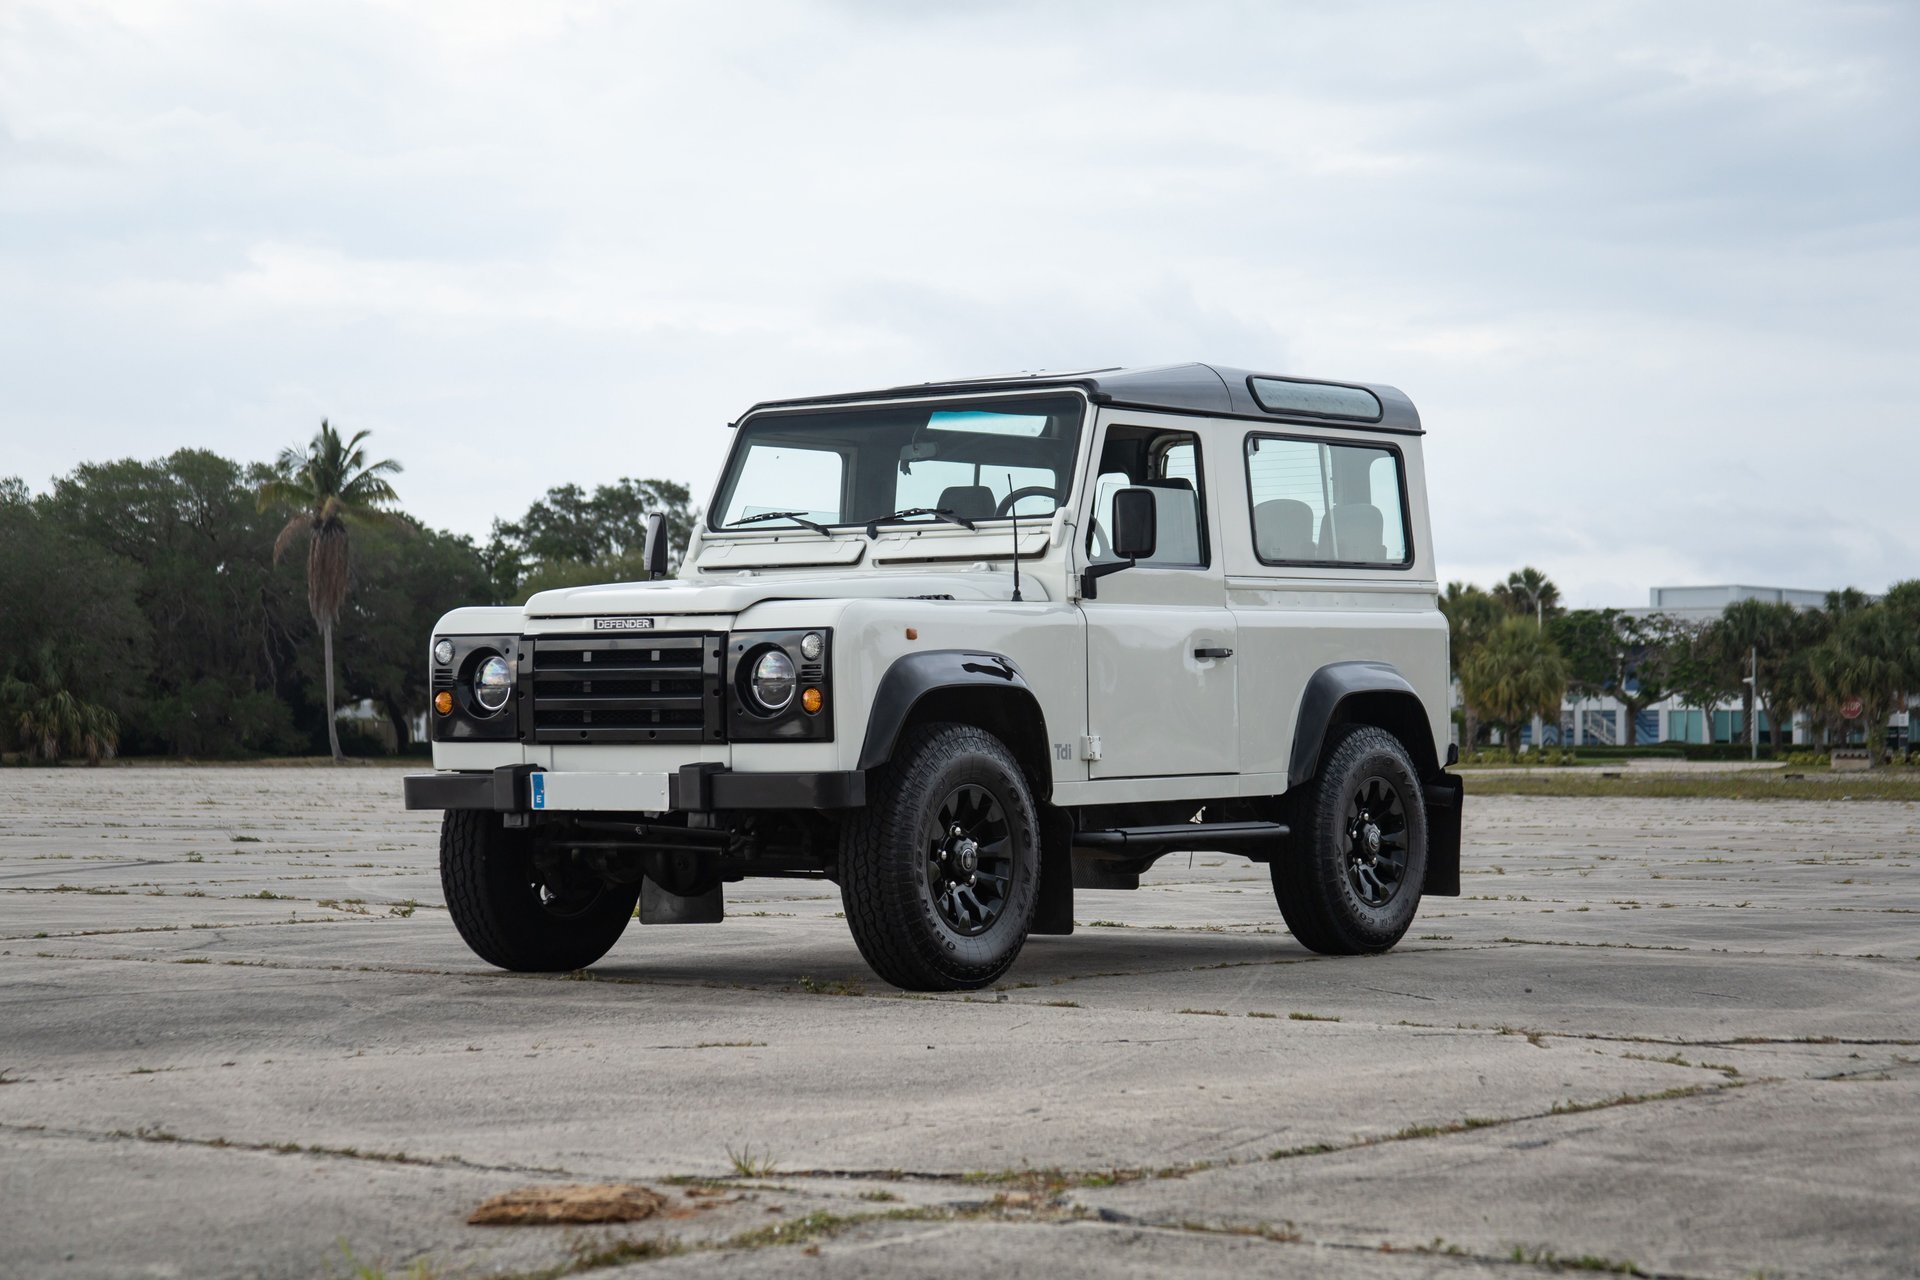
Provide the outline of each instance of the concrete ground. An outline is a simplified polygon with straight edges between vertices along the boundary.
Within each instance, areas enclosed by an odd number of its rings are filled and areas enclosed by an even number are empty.
[[[434,817],[400,810],[398,772],[380,769],[0,770],[0,1276],[554,1275],[623,1264],[641,1274],[969,1275],[1011,1267],[1048,1275],[1532,1276],[1582,1266],[1681,1277],[1916,1276],[1920,1258],[1920,806],[1894,803],[1471,799],[1465,897],[1429,900],[1405,943],[1384,958],[1317,959],[1284,933],[1263,869],[1226,856],[1167,859],[1139,893],[1082,892],[1074,937],[1033,939],[1001,992],[908,999],[870,977],[850,941],[831,886],[781,881],[734,885],[725,926],[635,927],[587,976],[507,976],[472,958],[439,905]],[[536,1183],[642,1181],[670,1197],[659,1218],[615,1228],[469,1227],[464,1218],[486,1196]]]

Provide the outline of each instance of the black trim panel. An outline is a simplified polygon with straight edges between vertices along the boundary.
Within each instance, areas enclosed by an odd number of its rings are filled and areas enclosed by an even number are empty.
[[[1032,700],[1038,716],[1038,701],[1020,670],[1011,660],[999,654],[953,650],[932,650],[906,655],[896,661],[883,676],[870,703],[868,723],[859,761],[860,770],[875,768],[890,759],[900,731],[920,699],[937,689],[957,687],[1017,688]]]
[[[1425,710],[1415,689],[1396,668],[1381,661],[1352,661],[1331,664],[1316,671],[1305,687],[1297,716],[1288,776],[1290,788],[1300,786],[1314,775],[1328,728],[1340,703],[1354,694],[1380,692],[1406,695]]]
[[[500,766],[490,771],[467,771],[452,773],[409,774],[402,779],[406,809],[476,809],[500,812],[524,812],[530,808],[526,778],[537,766],[524,765]]]

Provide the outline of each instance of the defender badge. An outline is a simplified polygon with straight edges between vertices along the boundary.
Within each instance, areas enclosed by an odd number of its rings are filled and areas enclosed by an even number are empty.
[[[597,631],[618,631],[651,630],[655,625],[655,620],[650,617],[615,617],[611,618],[596,618],[593,622],[593,629]]]

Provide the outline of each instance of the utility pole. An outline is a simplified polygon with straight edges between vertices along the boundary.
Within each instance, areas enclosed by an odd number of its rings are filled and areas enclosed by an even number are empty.
[[[1757,645],[1751,649],[1750,666],[1751,705],[1749,713],[1749,731],[1752,759],[1757,761],[1758,737],[1758,723],[1760,702],[1757,669]]]

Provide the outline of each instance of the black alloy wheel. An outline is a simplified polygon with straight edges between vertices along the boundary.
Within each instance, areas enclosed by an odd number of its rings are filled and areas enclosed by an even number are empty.
[[[1405,801],[1391,780],[1376,774],[1363,780],[1349,805],[1345,832],[1347,872],[1352,889],[1363,904],[1376,909],[1385,907],[1403,886],[1409,852]]]
[[[1406,745],[1387,730],[1371,725],[1341,725],[1329,732],[1314,776],[1286,797],[1292,832],[1286,847],[1269,864],[1276,898],[1290,931],[1303,946],[1323,954],[1358,954],[1388,950],[1407,932],[1418,909],[1426,869],[1428,831],[1423,788]]]
[[[871,776],[866,807],[851,812],[843,824],[838,869],[845,914],[862,956],[883,980],[909,990],[967,990],[987,986],[1004,976],[1023,946],[1037,904],[1040,848],[1037,808],[1026,776],[1008,746],[988,731],[966,724],[933,722],[903,733],[890,762]]]
[[[929,888],[942,919],[961,936],[976,937],[990,929],[1006,906],[1014,868],[1010,827],[1002,803],[986,787],[970,782],[953,790],[937,809],[929,825],[926,869]]]

